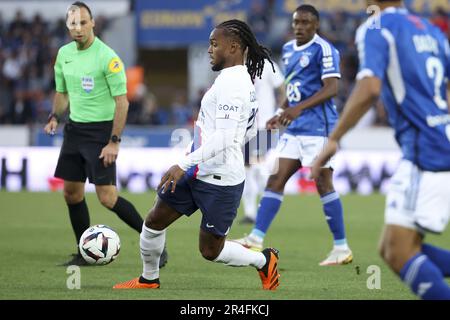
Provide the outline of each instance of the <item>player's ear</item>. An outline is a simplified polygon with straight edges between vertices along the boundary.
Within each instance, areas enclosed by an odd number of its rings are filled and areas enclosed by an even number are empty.
[[[91,18],[93,28],[94,26],[95,28],[95,22],[94,18]]]
[[[316,18],[315,21],[315,26],[316,32],[319,30],[320,26],[320,20]]]
[[[230,53],[234,54],[237,50],[240,50],[240,45],[236,40],[232,39],[230,41]]]

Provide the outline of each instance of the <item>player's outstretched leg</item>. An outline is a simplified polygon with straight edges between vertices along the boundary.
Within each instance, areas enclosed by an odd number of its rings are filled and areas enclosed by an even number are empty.
[[[332,170],[328,168],[322,169],[319,177],[315,180],[319,194],[320,194],[324,213],[330,230],[333,236],[334,243],[332,251],[328,255],[325,260],[319,263],[320,266],[341,265],[351,263],[353,260],[353,254],[347,243],[344,224],[342,204],[338,193],[334,189],[332,182]]]
[[[279,279],[280,275],[278,271],[278,267],[279,251],[273,248],[265,248],[262,252],[266,258],[266,264],[262,268],[258,269],[259,274],[263,285],[263,289],[268,290],[275,290],[279,285]]]
[[[442,273],[438,266],[426,255],[422,251],[422,237],[417,231],[397,225],[386,225],[382,238],[380,253],[384,260],[393,271],[397,273],[405,284],[409,286],[412,291],[421,298],[427,300],[450,300],[450,287],[446,282]]]
[[[423,253],[437,266],[444,276],[445,277],[450,277],[450,251],[445,249],[430,245],[431,244],[422,244],[422,253]]]
[[[104,206],[113,212],[117,214],[117,216],[129,226],[141,234],[143,224],[143,220],[141,216],[133,204],[127,200],[119,196],[118,196],[116,187],[112,185],[97,185],[96,190],[97,194],[100,201]],[[161,256],[160,261],[160,268],[164,267],[167,263],[168,255],[166,247],[164,247],[164,250]]]
[[[125,282],[117,284],[112,288],[116,289],[156,289],[160,288],[159,273],[160,258],[163,252],[165,245],[166,228],[182,215],[170,207],[162,200],[158,197],[155,205],[147,216],[140,235],[140,248],[141,258],[143,262],[143,272],[141,276]]]
[[[279,279],[280,275],[278,272],[278,250],[271,248],[264,249],[262,252],[257,252],[246,248],[232,241],[225,241],[223,248],[219,255],[211,261],[227,264],[226,265],[235,267],[248,266],[252,266],[256,267],[262,282],[263,290],[276,290],[279,285]]]
[[[116,289],[157,289],[160,287],[159,276],[159,260],[164,248],[165,236],[165,230],[158,231],[147,227],[144,224],[140,238],[140,252],[143,263],[143,272],[141,276],[125,282],[117,284],[112,288]]]

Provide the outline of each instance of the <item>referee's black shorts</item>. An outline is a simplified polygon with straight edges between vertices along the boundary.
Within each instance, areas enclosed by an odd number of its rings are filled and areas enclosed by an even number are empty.
[[[99,159],[102,150],[109,142],[112,130],[112,121],[85,123],[75,122],[70,120],[64,127],[64,138],[57,165],[54,176],[67,181],[80,182],[86,182],[87,177],[90,183],[97,185],[116,185],[116,165],[114,163],[107,167],[104,166],[103,159]]]

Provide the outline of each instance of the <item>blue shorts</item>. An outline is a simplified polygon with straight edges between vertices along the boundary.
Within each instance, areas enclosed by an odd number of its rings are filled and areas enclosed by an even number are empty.
[[[219,186],[184,176],[177,184],[174,194],[169,190],[164,193],[158,191],[159,198],[176,211],[187,216],[191,216],[194,212],[200,209],[202,214],[201,228],[205,231],[221,236],[227,235],[237,214],[237,210],[239,206],[244,186],[244,182],[234,186]]]

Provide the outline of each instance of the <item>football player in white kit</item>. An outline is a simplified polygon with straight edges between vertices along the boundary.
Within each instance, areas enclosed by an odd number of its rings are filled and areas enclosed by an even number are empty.
[[[244,212],[244,217],[239,223],[255,223],[257,212],[258,196],[263,193],[271,168],[270,157],[266,158],[270,149],[272,148],[272,136],[274,132],[266,129],[266,123],[273,117],[278,105],[285,100],[285,93],[284,78],[283,74],[276,63],[273,63],[274,71],[268,63],[266,63],[263,70],[261,78],[255,78],[254,83],[256,95],[258,103],[257,123],[258,134],[246,146],[245,152],[246,176],[242,200]],[[277,104],[277,100],[281,102]]]
[[[231,266],[253,266],[258,270],[264,290],[275,290],[279,285],[277,265],[278,261],[278,250],[270,248],[257,252],[248,249],[235,242],[226,241],[226,237],[236,216],[244,186],[245,172],[242,148],[245,142],[256,134],[255,119],[258,107],[252,79],[261,76],[266,58],[271,63],[268,50],[258,44],[252,32],[246,23],[238,20],[229,20],[218,25],[210,35],[208,52],[211,59],[212,71],[221,71],[213,85],[204,95],[195,128],[191,152],[181,159],[164,174],[158,187],[158,196],[154,205],[145,219],[140,239],[140,248],[144,271],[140,277],[115,285],[114,289],[156,289],[160,287],[159,274],[159,260],[164,247],[166,228],[183,215],[190,216],[199,209],[202,213],[199,240],[200,252],[205,259]]]

